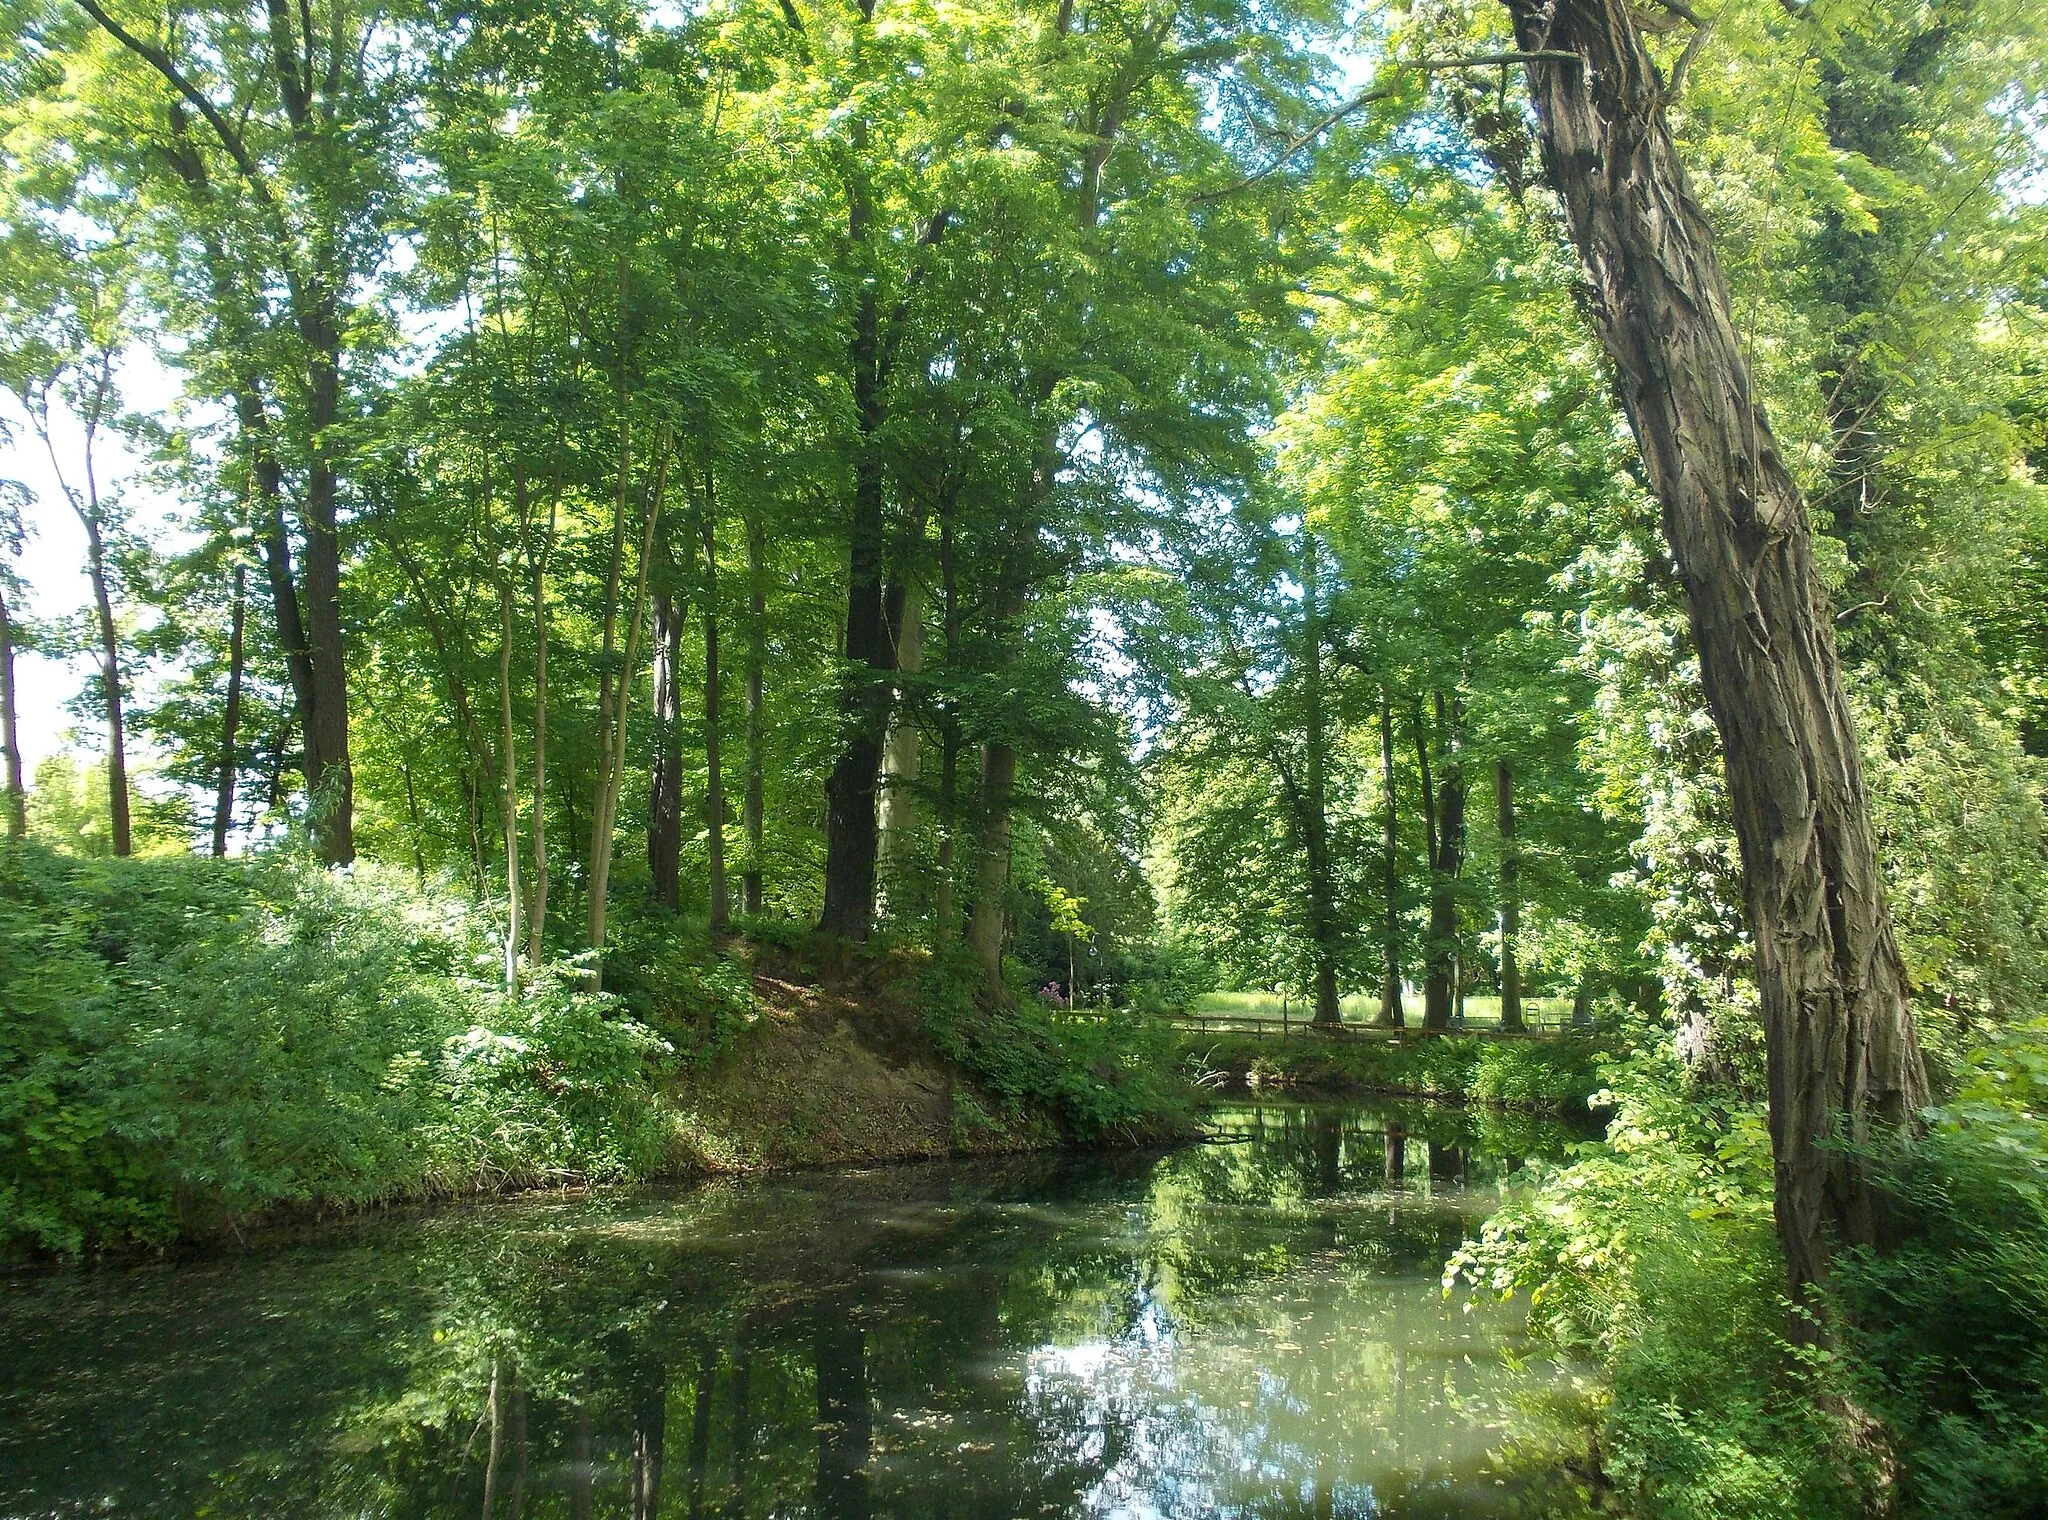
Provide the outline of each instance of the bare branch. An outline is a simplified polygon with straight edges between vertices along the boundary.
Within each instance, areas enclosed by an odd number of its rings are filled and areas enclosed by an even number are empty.
[[[1332,127],[1370,105],[1385,100],[1394,93],[1393,86],[1380,86],[1364,91],[1326,115],[1294,138],[1266,167],[1225,188],[1190,197],[1193,203],[1210,202],[1235,194],[1275,174],[1300,151]],[[1542,49],[1524,52],[1508,52],[1406,62],[1389,60],[1381,68],[1418,72],[1430,72],[1489,66],[1507,66],[1547,60],[1577,62],[1581,55],[1571,51]]]

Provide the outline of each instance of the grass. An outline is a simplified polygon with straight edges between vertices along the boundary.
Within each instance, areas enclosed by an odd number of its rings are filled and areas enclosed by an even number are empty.
[[[1402,1039],[1333,1039],[1310,1036],[1286,1042],[1241,1032],[1205,1033],[1183,1029],[1180,1036],[1184,1061],[1233,1085],[1250,1085],[1324,1094],[1377,1093],[1455,1101],[1538,1112],[1564,1112],[1580,1109],[1600,1085],[1599,1068],[1607,1053],[1603,1043],[1592,1038],[1486,1039],[1470,1033]]]
[[[1192,1001],[1187,1017],[1198,1019],[1282,1023],[1282,997],[1267,991],[1219,991],[1201,994]],[[1561,1029],[1569,1022],[1572,1000],[1568,997],[1533,997],[1524,999],[1524,1021],[1530,1028]],[[1466,996],[1466,1028],[1473,1030],[1498,1028],[1500,1003],[1496,996]],[[1371,1025],[1378,1016],[1378,993],[1349,995],[1340,1001],[1340,1013],[1347,1024]],[[1301,998],[1287,999],[1288,1021],[1305,1023],[1312,1010]],[[1407,1020],[1411,1027],[1420,1023],[1422,996],[1413,989],[1406,994]]]

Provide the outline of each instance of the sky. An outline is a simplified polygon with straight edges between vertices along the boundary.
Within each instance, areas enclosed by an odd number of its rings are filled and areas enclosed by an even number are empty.
[[[37,619],[74,618],[91,603],[84,532],[60,489],[49,455],[16,398],[0,391],[0,421],[10,436],[0,438],[0,478],[21,482],[32,493],[26,516],[29,538],[16,568],[27,587],[25,606],[9,609]],[[91,672],[92,656],[84,653],[63,661],[19,651],[16,659],[17,706],[25,772],[32,778],[37,762],[69,745],[71,731],[84,726],[86,743],[97,749],[100,729],[77,719],[65,705],[78,694]],[[154,491],[143,477],[141,457],[119,436],[103,433],[94,452],[103,495],[112,492],[136,527],[161,547],[175,547],[177,502]],[[125,409],[163,416],[172,412],[178,381],[150,352],[134,351],[120,366],[118,380]],[[65,413],[55,419],[53,445],[66,474],[75,481],[83,461],[83,436],[74,419]]]

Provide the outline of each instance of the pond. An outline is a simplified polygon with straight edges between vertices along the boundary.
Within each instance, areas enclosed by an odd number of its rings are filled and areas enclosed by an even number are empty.
[[[0,1515],[567,1517],[830,1517],[1551,1516],[1581,1512],[1567,1474],[1514,1432],[1573,1383],[1573,1373],[1531,1352],[1515,1308],[1441,1294],[1441,1263],[1483,1215],[1498,1175],[1565,1138],[1553,1125],[1441,1109],[1267,1104],[1216,1110],[1213,1142],[1162,1154],[1032,1157],[881,1168],[572,1198],[542,1197],[358,1222],[307,1241],[209,1261],[0,1277]]]

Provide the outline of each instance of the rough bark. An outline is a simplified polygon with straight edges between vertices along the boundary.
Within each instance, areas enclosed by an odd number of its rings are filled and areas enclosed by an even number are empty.
[[[1495,768],[1497,823],[1500,840],[1500,950],[1499,961],[1500,1027],[1511,1031],[1524,1028],[1521,982],[1517,957],[1520,913],[1519,890],[1519,859],[1512,771],[1508,760],[1499,758]]]
[[[1807,511],[1753,392],[1707,221],[1689,190],[1667,125],[1663,86],[1624,0],[1510,0],[1523,48],[1575,51],[1584,61],[1533,62],[1528,69],[1548,177],[1561,199],[1588,278],[1587,308],[1613,365],[1683,586],[1704,687],[1721,736],[1765,1028],[1778,1229],[1795,1298],[1808,1301],[1838,1246],[1882,1242],[1885,1217],[1857,1155],[1876,1127],[1910,1124],[1928,1086],[1874,849],[1861,756],[1841,681],[1829,610],[1814,575]]]
[[[1382,852],[1384,906],[1381,996],[1378,1021],[1384,1027],[1402,1027],[1405,1023],[1400,946],[1400,878],[1397,797],[1391,693],[1383,686],[1380,695],[1381,768],[1384,797]]]
[[[210,849],[215,859],[226,856],[228,835],[232,824],[236,789],[240,715],[244,670],[246,565],[237,562],[234,575],[230,626],[228,682],[225,696]]]

